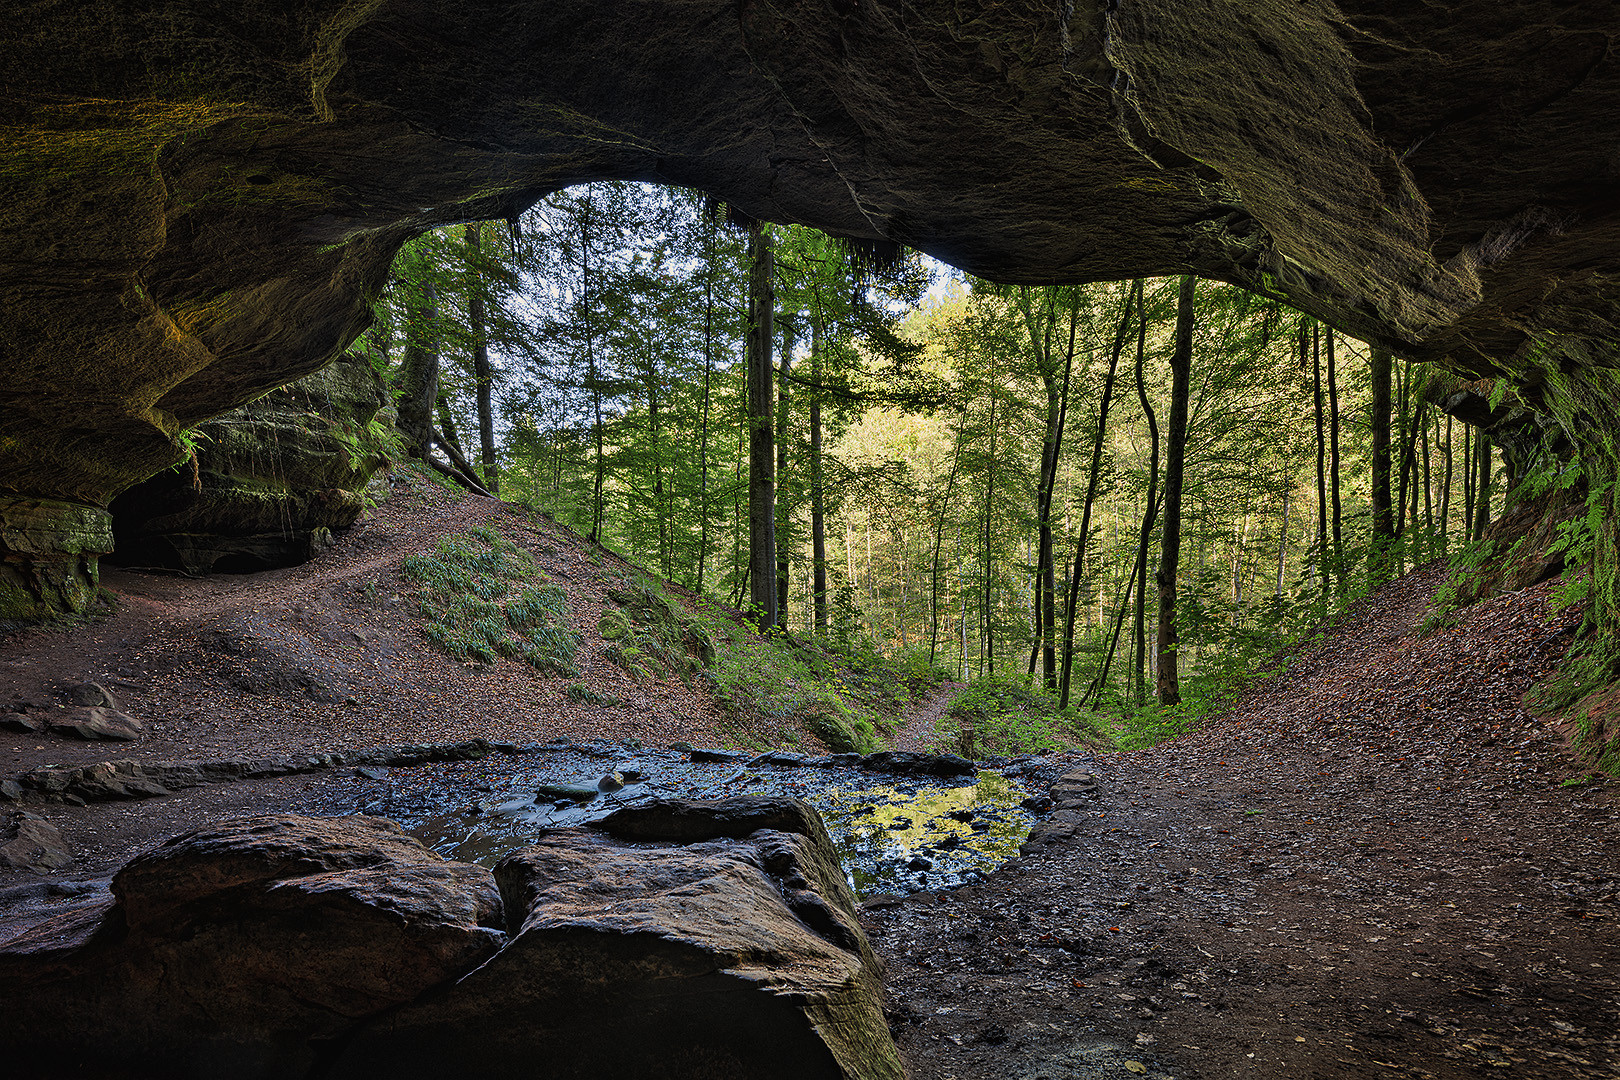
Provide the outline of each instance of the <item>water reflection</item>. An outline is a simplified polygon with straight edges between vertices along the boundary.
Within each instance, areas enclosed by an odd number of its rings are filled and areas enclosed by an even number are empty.
[[[806,798],[824,817],[856,894],[861,897],[952,887],[978,878],[1015,854],[1033,825],[1033,816],[1019,805],[1028,793],[1017,783],[993,771],[954,781],[873,774],[852,768],[784,767],[691,762],[673,752],[641,751],[633,758],[567,751],[396,770],[384,779],[361,783],[346,811],[391,816],[435,850],[451,858],[488,865],[529,844],[547,830],[578,826],[620,808],[659,797],[716,798],[742,794]]]

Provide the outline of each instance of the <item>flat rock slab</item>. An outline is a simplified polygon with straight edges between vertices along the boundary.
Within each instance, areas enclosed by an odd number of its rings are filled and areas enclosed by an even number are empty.
[[[109,707],[91,706],[70,709],[48,717],[47,723],[51,731],[88,740],[136,741],[144,731],[144,725],[138,719]]]
[[[613,815],[621,826],[634,820],[637,835],[709,836],[657,846],[617,840],[591,829],[562,830],[505,859],[495,868],[514,936],[506,949],[470,975],[367,1027],[352,1039],[331,1069],[331,1077],[441,1077],[449,1073],[526,1076],[542,1060],[546,1077],[771,1078],[775,1080],[897,1080],[904,1075],[880,1009],[877,966],[857,922],[854,903],[815,811],[796,799],[748,799],[745,806],[670,802]],[[694,824],[709,809],[715,819],[705,831]],[[779,821],[791,830],[758,826]]]
[[[0,1051],[12,1076],[78,1075],[282,1077],[300,1075],[313,1065],[317,1043],[339,1036],[361,1018],[410,1001],[429,988],[474,968],[504,944],[499,894],[488,870],[438,857],[386,819],[327,819],[274,815],[236,820],[184,835],[131,862],[112,879],[110,892],[20,927],[9,921],[0,952]]]
[[[32,814],[23,813],[15,815],[11,838],[0,843],[0,865],[47,873],[70,864],[74,860],[57,827]]]

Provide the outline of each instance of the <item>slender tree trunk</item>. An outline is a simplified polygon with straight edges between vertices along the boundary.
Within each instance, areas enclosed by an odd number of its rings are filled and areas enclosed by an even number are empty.
[[[1464,425],[1463,429],[1464,433],[1462,451],[1463,517],[1462,528],[1463,539],[1465,543],[1474,541],[1475,501],[1475,482],[1477,471],[1472,425]]]
[[[992,354],[990,386],[991,400],[989,415],[990,444],[983,511],[984,515],[984,571],[983,602],[984,666],[986,675],[994,675],[994,639],[992,609],[993,500],[996,472],[996,433],[995,358]]]
[[[1056,288],[1050,290],[1051,300],[1048,306],[1048,339],[1042,351],[1041,375],[1047,398],[1047,416],[1037,497],[1038,541],[1037,570],[1038,588],[1036,628],[1036,647],[1042,655],[1043,682],[1050,689],[1057,689],[1056,608],[1055,562],[1052,523],[1052,507],[1066,419],[1079,304],[1079,292],[1073,292],[1067,346],[1061,383],[1056,376],[1050,344],[1050,326],[1056,322]],[[1034,671],[1036,654],[1032,651],[1030,673]]]
[[[1083,501],[1080,528],[1075,543],[1075,553],[1068,584],[1059,689],[1060,708],[1068,703],[1072,676],[1075,627],[1093,509],[1100,482],[1102,457],[1106,436],[1108,417],[1117,370],[1130,324],[1133,307],[1137,310],[1140,326],[1145,327],[1145,306],[1142,302],[1144,284],[1138,278],[1127,291],[1119,324],[1115,336],[1099,405],[1097,427],[1093,444],[1085,496]],[[1073,344],[1071,331],[1070,353],[1072,358]],[[1140,341],[1145,329],[1138,333]]]
[[[1278,547],[1275,597],[1280,601],[1284,587],[1288,538],[1290,491],[1284,488],[1281,495],[1281,522]]]
[[[1187,433],[1194,318],[1195,277],[1186,274],[1181,280],[1178,298],[1175,344],[1171,357],[1172,381],[1167,437],[1164,514],[1161,541],[1161,559],[1156,578],[1159,602],[1157,645],[1157,695],[1160,705],[1173,706],[1180,703],[1178,666],[1177,587],[1181,540],[1181,502]]]
[[[472,337],[472,362],[476,384],[476,396],[480,441],[482,471],[485,487],[493,494],[499,494],[499,473],[494,436],[492,401],[493,374],[488,351],[480,237],[481,223],[467,223],[464,232],[471,271],[467,300],[469,329]]]
[[[823,484],[822,433],[820,390],[822,375],[822,324],[819,304],[813,303],[811,317],[811,338],[812,388],[809,408],[811,475],[811,508],[814,628],[817,634],[825,634],[828,628],[827,609],[827,563],[825,533],[825,497]]]
[[[1473,537],[1476,541],[1482,539],[1491,522],[1490,508],[1493,465],[1491,441],[1482,429],[1475,440],[1476,446],[1478,475],[1475,484],[1476,493]]]
[[[1139,333],[1136,363],[1136,385],[1140,404],[1149,429],[1149,467],[1148,484],[1142,521],[1139,529],[1136,559],[1132,572],[1136,582],[1136,605],[1133,635],[1135,661],[1134,678],[1137,706],[1145,704],[1147,679],[1146,594],[1147,555],[1158,507],[1159,434],[1155,414],[1145,387],[1145,315],[1144,311],[1142,329]]]
[[[791,363],[796,340],[795,322],[785,316],[782,320],[782,349],[779,362],[778,394],[776,428],[776,566],[777,616],[779,621],[786,621],[789,578],[789,549],[791,542],[792,501],[786,487],[789,442],[788,433]]]
[[[1442,555],[1449,555],[1449,544],[1453,471],[1453,428],[1452,417],[1448,414],[1446,418],[1443,452],[1443,471],[1442,475],[1439,516],[1440,528],[1440,550]]]
[[[1331,555],[1329,547],[1328,488],[1326,462],[1326,440],[1323,390],[1319,343],[1319,329],[1307,318],[1301,318],[1300,345],[1302,364],[1308,352],[1313,378],[1313,394],[1316,449],[1316,473],[1318,520],[1317,531],[1319,583],[1324,596],[1331,587]]]
[[[1391,490],[1391,475],[1390,429],[1392,359],[1390,351],[1374,346],[1371,351],[1370,361],[1372,401],[1371,405],[1372,541],[1371,569],[1374,580],[1380,580],[1387,575],[1395,534]]]
[[[1340,430],[1339,400],[1336,375],[1335,336],[1331,327],[1322,327],[1321,332],[1325,340],[1328,403],[1329,407],[1329,459],[1331,511],[1332,561],[1335,579],[1342,589],[1345,573],[1342,538]]]
[[[704,365],[702,399],[700,408],[699,457],[699,541],[695,592],[702,596],[708,548],[709,518],[708,448],[709,444],[709,424],[714,334],[714,240],[718,224],[711,219],[708,224],[706,245],[704,328]]]
[[[940,585],[940,558],[945,525],[950,509],[950,499],[959,468],[962,442],[962,432],[958,430],[954,443],[951,467],[948,474],[944,495],[935,515],[936,525],[932,565],[931,608],[930,663],[934,660],[937,640]]]
[[[772,238],[762,222],[752,224],[749,245],[750,257],[748,351],[749,473],[749,597],[756,608],[759,628],[764,631],[778,626],[776,579],[773,404],[771,391],[774,300]]]
[[[1403,362],[1397,392],[1395,430],[1397,441],[1395,449],[1400,454],[1397,466],[1397,495],[1394,505],[1394,523],[1395,535],[1403,540],[1398,549],[1398,561],[1395,567],[1397,574],[1405,571],[1405,552],[1408,539],[1405,526],[1405,512],[1408,491],[1405,450],[1409,423],[1410,362]]]
[[[1421,428],[1420,445],[1426,555],[1432,557],[1435,552],[1436,535],[1431,477],[1431,468],[1430,435],[1427,408],[1423,410],[1424,422]]]

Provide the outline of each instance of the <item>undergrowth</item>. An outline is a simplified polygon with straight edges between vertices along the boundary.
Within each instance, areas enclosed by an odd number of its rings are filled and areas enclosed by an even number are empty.
[[[732,743],[755,747],[798,743],[797,730],[807,731],[835,752],[868,753],[882,748],[895,733],[905,705],[946,677],[914,653],[886,658],[864,638],[806,638],[779,630],[764,634],[732,611],[699,601],[693,610],[669,594],[662,582],[641,572],[632,572],[607,593],[616,606],[605,613],[600,624],[608,657],[638,676],[675,674],[692,681],[702,681],[731,716],[728,733]]]
[[[532,557],[491,527],[482,527],[442,538],[432,554],[409,556],[402,565],[402,577],[420,586],[418,596],[423,635],[457,660],[490,665],[499,657],[520,658],[540,670],[571,676],[577,674],[573,661],[580,637],[571,625],[566,593],[542,572]]]

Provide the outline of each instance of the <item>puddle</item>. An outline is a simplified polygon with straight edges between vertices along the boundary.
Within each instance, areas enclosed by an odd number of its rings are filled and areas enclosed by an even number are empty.
[[[676,751],[631,751],[609,746],[542,746],[514,756],[495,755],[476,762],[440,763],[357,776],[352,791],[334,798],[334,811],[391,817],[442,855],[489,866],[551,829],[578,826],[620,808],[659,797],[718,798],[744,794],[800,797],[812,804],[824,818],[857,897],[952,887],[978,879],[1018,852],[1035,819],[1020,803],[1030,792],[994,770],[952,780],[873,773],[855,768],[689,761]],[[617,773],[624,787],[611,791],[618,781],[599,782]]]

